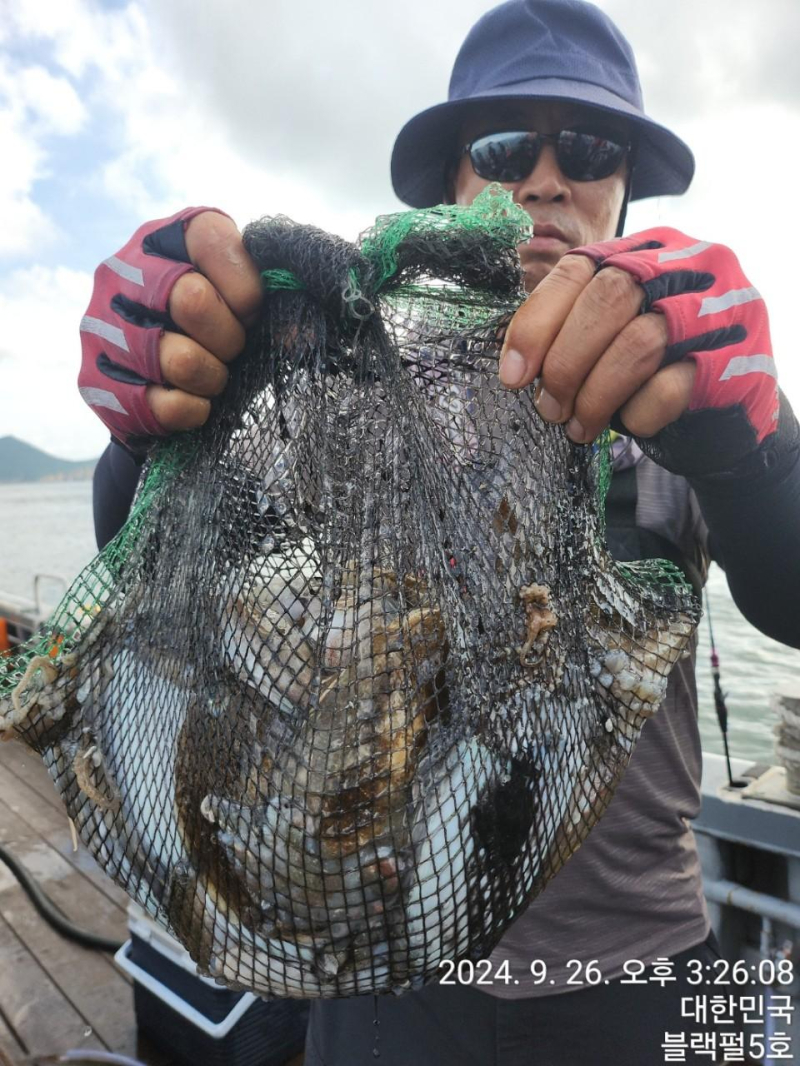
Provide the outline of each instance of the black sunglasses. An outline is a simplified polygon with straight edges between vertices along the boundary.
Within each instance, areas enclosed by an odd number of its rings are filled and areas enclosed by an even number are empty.
[[[468,153],[475,173],[484,180],[505,183],[516,183],[526,178],[536,166],[544,143],[553,143],[559,168],[567,179],[581,182],[601,180],[615,173],[624,158],[632,149],[631,142],[620,143],[601,133],[565,129],[552,134],[543,134],[533,131],[504,131],[485,135],[462,148],[462,154]]]

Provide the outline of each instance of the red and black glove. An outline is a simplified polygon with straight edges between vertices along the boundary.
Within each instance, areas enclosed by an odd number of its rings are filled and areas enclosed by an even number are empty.
[[[116,438],[135,454],[142,454],[154,438],[167,435],[147,404],[146,389],[149,384],[165,385],[160,366],[159,343],[165,330],[181,332],[169,316],[168,303],[173,286],[182,275],[194,269],[186,250],[185,227],[199,213],[210,210],[225,214],[216,208],[192,207],[183,210],[168,218],[149,222],[140,227],[126,245],[97,268],[91,301],[81,322],[82,364],[78,379],[80,394]]]
[[[663,366],[685,358],[695,361],[696,373],[689,409],[653,438],[639,441],[644,451],[666,468],[687,476],[729,472],[752,453],[768,449],[778,428],[780,402],[765,303],[743,273],[734,252],[724,246],[696,240],[670,228],[655,228],[628,237],[594,244],[567,253],[589,256],[599,269],[614,266],[632,275],[646,292],[641,312],[662,312],[667,323],[668,345]],[[615,427],[628,432],[622,424]]]

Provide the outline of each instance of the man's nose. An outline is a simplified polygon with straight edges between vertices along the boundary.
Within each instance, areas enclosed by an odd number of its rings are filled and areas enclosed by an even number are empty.
[[[558,165],[554,147],[545,143],[535,166],[529,175],[514,187],[514,199],[523,205],[527,202],[564,202],[570,195],[570,187]]]

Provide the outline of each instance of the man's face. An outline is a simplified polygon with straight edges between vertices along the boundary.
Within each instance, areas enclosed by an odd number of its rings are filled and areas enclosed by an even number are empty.
[[[534,239],[519,246],[527,290],[531,292],[569,249],[614,237],[623,201],[627,168],[627,161],[611,177],[589,182],[571,181],[563,175],[557,163],[554,146],[548,143],[543,148],[534,170],[522,181],[503,185],[534,220]],[[591,128],[599,123],[602,131],[624,143],[629,139],[624,120],[598,114],[591,109],[566,103],[545,101],[521,101],[487,106],[485,110],[477,111],[461,128],[460,145],[470,143],[485,134],[516,129],[550,134],[565,128]],[[463,154],[454,178],[453,195],[455,204],[469,205],[488,183],[474,173],[468,154]],[[536,227],[554,227],[554,234],[536,236]]]

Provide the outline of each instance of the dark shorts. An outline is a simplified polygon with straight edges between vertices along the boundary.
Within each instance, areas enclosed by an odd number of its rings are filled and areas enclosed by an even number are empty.
[[[652,983],[629,985],[617,981],[547,997],[505,1001],[469,986],[429,984],[420,991],[404,995],[312,1001],[304,1066],[507,1066],[662,1066],[665,1062],[664,1035],[703,1032],[707,1027],[681,1016],[681,999],[709,993],[708,984],[694,985],[687,981],[696,971],[685,966],[689,959],[698,959],[705,967],[721,957],[713,931],[706,942],[672,957],[675,981],[664,985]],[[710,1064],[714,1058],[687,1050],[682,1062]],[[379,1036],[379,1057],[374,1057],[376,1030]],[[376,1001],[379,1026],[375,1026]]]

